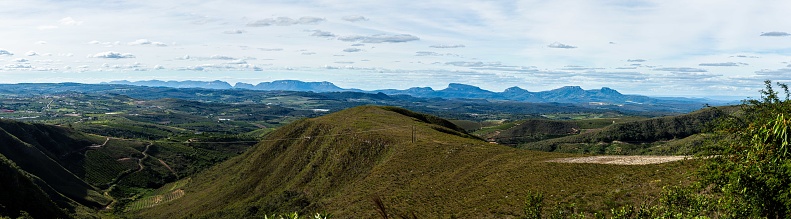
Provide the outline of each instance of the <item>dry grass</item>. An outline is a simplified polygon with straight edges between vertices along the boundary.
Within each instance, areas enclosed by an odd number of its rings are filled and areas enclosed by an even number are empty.
[[[257,218],[263,212],[320,212],[325,210],[339,218],[378,218],[383,213],[371,201],[372,195],[378,195],[387,206],[389,216],[412,215],[421,218],[511,218],[520,216],[525,199],[530,191],[543,194],[547,203],[574,203],[582,211],[605,211],[624,204],[637,204],[653,202],[663,186],[688,181],[684,173],[694,168],[694,161],[688,161],[636,166],[545,162],[579,155],[530,151],[490,144],[455,131],[455,127],[445,127],[443,122],[376,107],[358,107],[318,118],[299,121],[273,132],[268,138],[244,154],[221,164],[195,177],[185,188],[186,195],[182,198],[142,211],[138,216],[147,218],[220,217]],[[412,126],[417,134],[416,142],[412,143]]]

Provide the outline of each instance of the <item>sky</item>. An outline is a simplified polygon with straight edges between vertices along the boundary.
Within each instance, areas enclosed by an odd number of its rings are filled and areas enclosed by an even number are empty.
[[[82,82],[97,83],[115,80],[219,80],[254,84],[276,80],[330,81],[341,87],[367,90],[418,87],[446,88],[449,83],[464,83],[495,91],[517,86],[530,91],[542,91],[567,86],[580,86],[585,89],[614,88],[622,93],[656,96],[712,97],[719,96],[757,96],[765,80],[791,82],[791,20],[788,15],[791,1],[681,0],[582,0],[466,1],[450,0],[382,1],[301,0],[289,1],[232,1],[90,0],[2,0],[0,4],[0,83]]]

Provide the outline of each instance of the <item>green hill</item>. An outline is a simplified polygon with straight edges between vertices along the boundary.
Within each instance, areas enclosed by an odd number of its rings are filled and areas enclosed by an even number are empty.
[[[614,124],[601,129],[563,137],[528,143],[520,144],[519,148],[557,152],[603,154],[689,154],[691,149],[702,141],[701,134],[709,123],[721,117],[725,113],[732,113],[737,109],[733,107],[724,107],[720,109],[707,108],[687,114],[620,123]],[[690,137],[694,139],[683,140]]]
[[[540,117],[514,121],[495,121],[477,122],[465,120],[453,120],[454,123],[472,132],[471,134],[478,136],[488,141],[511,146],[517,146],[521,144],[562,137],[584,133],[597,131],[613,124],[644,120],[649,119],[644,117],[626,116],[615,114],[559,114],[557,115],[544,115]]]
[[[542,119],[530,119],[516,122],[514,126],[503,130],[494,131],[482,136],[488,140],[496,142],[500,144],[515,145],[520,143],[540,141],[541,140],[566,136],[576,134],[578,134],[581,130],[580,126],[575,121],[558,121]]]
[[[157,206],[133,212],[136,217],[153,218],[263,218],[265,213],[298,211],[303,213],[326,211],[340,218],[377,218],[377,211],[371,197],[380,196],[391,213],[415,213],[418,217],[431,218],[459,217],[463,218],[518,217],[530,191],[542,193],[550,203],[574,203],[582,211],[604,211],[626,203],[635,204],[655,201],[662,186],[687,181],[683,173],[692,169],[694,165],[691,161],[639,166],[557,163],[545,161],[575,155],[530,151],[490,144],[470,135],[445,120],[396,108],[367,106],[348,109],[318,118],[300,120],[270,133],[267,138],[243,154],[192,177],[183,188],[183,196]]]

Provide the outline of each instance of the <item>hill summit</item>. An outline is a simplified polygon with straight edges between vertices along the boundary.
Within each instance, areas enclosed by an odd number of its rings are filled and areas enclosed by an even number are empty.
[[[607,209],[607,205],[589,200],[600,200],[611,191],[615,191],[649,197],[657,195],[663,183],[651,183],[656,179],[665,179],[669,182],[680,179],[682,170],[689,169],[689,164],[683,162],[645,166],[608,166],[604,169],[601,165],[550,163],[544,161],[573,155],[527,151],[487,143],[470,135],[446,120],[393,107],[364,106],[348,109],[321,117],[301,120],[281,128],[243,154],[195,176],[185,187],[185,194],[182,198],[139,212],[139,216],[147,218],[241,218],[262,217],[267,213],[299,211],[304,213],[326,211],[340,218],[374,218],[379,214],[370,199],[379,195],[393,214],[412,212],[421,217],[517,217],[529,191],[541,192],[551,201],[573,201],[588,209]],[[610,184],[617,175],[631,183]],[[631,200],[618,199],[611,202],[617,204]]]

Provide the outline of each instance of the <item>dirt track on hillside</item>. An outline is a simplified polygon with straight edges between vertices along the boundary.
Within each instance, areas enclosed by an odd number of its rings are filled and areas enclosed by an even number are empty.
[[[691,158],[687,156],[619,156],[609,155],[607,156],[600,156],[578,157],[567,158],[553,159],[546,162],[569,163],[588,163],[601,164],[624,165],[638,165],[657,164],[677,161],[689,159]]]

